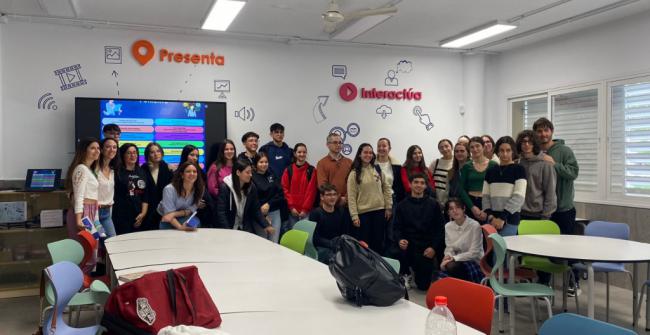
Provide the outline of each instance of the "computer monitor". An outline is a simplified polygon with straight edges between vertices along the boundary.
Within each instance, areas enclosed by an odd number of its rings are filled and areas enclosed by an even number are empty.
[[[55,190],[59,187],[61,179],[61,169],[28,169],[26,177],[25,188],[26,191],[51,191]]]

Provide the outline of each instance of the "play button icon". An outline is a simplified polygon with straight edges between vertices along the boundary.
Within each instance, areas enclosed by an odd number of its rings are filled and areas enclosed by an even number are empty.
[[[339,94],[341,98],[345,101],[351,101],[355,99],[357,95],[357,88],[354,84],[350,83],[345,83],[340,86],[339,90]]]

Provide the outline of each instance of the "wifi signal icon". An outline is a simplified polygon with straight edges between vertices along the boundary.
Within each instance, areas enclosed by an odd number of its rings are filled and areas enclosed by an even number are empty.
[[[51,93],[49,92],[40,97],[38,101],[38,109],[49,110],[57,110],[58,108]]]

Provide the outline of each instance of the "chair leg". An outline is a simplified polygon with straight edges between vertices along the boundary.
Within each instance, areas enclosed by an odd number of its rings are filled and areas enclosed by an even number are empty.
[[[536,307],[535,303],[536,297],[530,297],[531,301],[531,306],[534,329],[537,334],[538,325],[537,318]]]
[[[641,287],[641,290],[640,295],[638,301],[634,302],[635,304],[636,302],[637,321],[640,316],[640,311],[643,300],[645,293],[647,284],[646,286],[645,282]],[[648,321],[645,322],[648,323]]]
[[[552,288],[554,292],[555,286],[555,275],[553,274],[551,274],[550,284],[551,290]],[[555,304],[555,296],[554,294],[551,298],[551,301],[553,307]]]
[[[548,313],[549,319],[552,318],[553,314],[552,312],[551,303],[548,297],[543,297],[545,301],[547,304]]]
[[[609,316],[610,302],[609,298],[610,296],[610,292],[609,273],[608,272],[605,272],[606,278],[606,322],[609,322]]]
[[[497,301],[498,305],[498,329],[499,333],[504,333],[503,326],[502,328],[503,314],[503,308],[504,310],[503,301],[503,296],[499,295],[498,295],[494,297],[495,301]]]

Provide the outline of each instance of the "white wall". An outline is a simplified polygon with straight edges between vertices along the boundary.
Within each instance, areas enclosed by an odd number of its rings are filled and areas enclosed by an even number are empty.
[[[67,26],[12,22],[1,27],[0,72],[0,118],[3,122],[0,140],[0,179],[22,179],[28,167],[67,167],[73,150],[74,124],[74,97],[114,97],[117,93],[113,69],[118,72],[120,98],[139,98],[218,101],[218,93],[213,92],[213,79],[230,79],[232,91],[228,96],[228,134],[237,144],[242,133],[251,129],[261,134],[261,143],[268,141],[268,126],[273,122],[282,122],[286,127],[286,141],[291,144],[303,140],[310,149],[310,161],[314,163],[325,154],[324,138],[333,126],[347,127],[350,122],[360,123],[361,135],[348,140],[355,150],[360,143],[368,141],[374,144],[381,135],[393,139],[393,154],[401,161],[409,144],[421,144],[428,162],[438,155],[436,144],[444,136],[454,140],[461,134],[463,121],[468,130],[482,126],[459,116],[458,109],[463,102],[463,78],[472,74],[463,72],[463,58],[452,53],[374,48],[333,47],[229,40],[215,38],[117,30],[90,29]],[[344,80],[331,77],[331,65],[336,64],[348,65],[348,79],[359,86],[383,88],[386,72],[403,59],[413,62],[412,73],[398,73],[399,88],[413,88],[424,93],[420,102],[397,102],[388,100],[343,102],[338,95],[338,87]],[[131,43],[142,38],[152,41],[157,48],[201,53],[215,51],[226,56],[226,65],[222,67],[204,65],[162,64],[154,60],[142,67],[134,61],[130,53]],[[63,91],[59,89],[60,83],[53,70],[79,63],[87,85]],[[104,62],[105,45],[122,46],[123,64],[110,65]],[[330,97],[325,107],[327,120],[317,124],[312,117],[312,110],[320,94]],[[50,91],[56,99],[58,110],[39,110],[36,105],[39,97]],[[435,127],[427,132],[412,112],[414,105],[420,105],[424,113],[428,113]],[[245,106],[255,108],[254,122],[234,118],[234,112]],[[393,114],[384,119],[374,112],[383,103],[393,108]],[[468,70],[483,73],[484,68],[475,66]]]
[[[486,82],[487,96],[486,105],[487,109],[486,128],[493,134],[504,134],[508,133],[507,122],[507,98],[561,87],[642,73],[650,72],[650,45],[647,40],[650,35],[650,12],[645,12],[600,26],[512,50],[496,56],[491,56],[486,65],[487,73]]]

